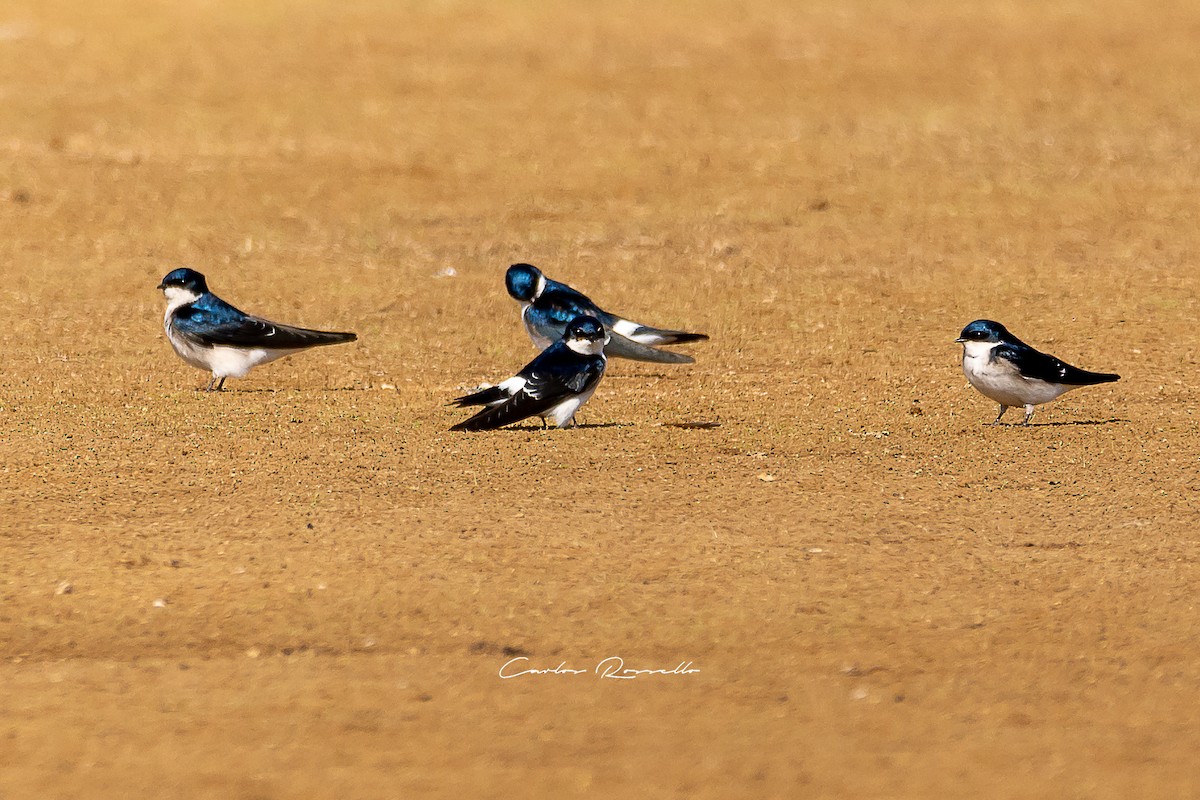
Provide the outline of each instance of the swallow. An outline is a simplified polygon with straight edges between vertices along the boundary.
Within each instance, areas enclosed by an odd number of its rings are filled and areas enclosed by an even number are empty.
[[[576,413],[593,395],[604,373],[606,366],[605,346],[608,339],[601,321],[589,316],[578,316],[567,324],[564,334],[514,376],[497,385],[453,400],[451,404],[461,407],[479,405],[486,406],[470,418],[453,426],[450,431],[468,431],[491,430],[534,416],[542,417],[544,427],[547,419],[559,428],[572,427]]]
[[[284,325],[246,314],[209,292],[204,275],[184,267],[168,273],[157,288],[163,291],[167,304],[163,326],[174,350],[187,364],[211,372],[212,378],[204,391],[221,391],[227,377],[242,378],[254,367],[313,347],[355,341],[356,334],[349,332],[327,332]]]
[[[629,320],[603,310],[586,296],[566,285],[546,278],[539,269],[529,264],[513,264],[507,271],[505,280],[508,293],[522,305],[522,321],[535,346],[543,350],[560,338],[569,322],[578,316],[585,315],[598,319],[609,333],[609,342],[605,349],[606,355],[635,360],[663,363],[695,363],[693,358],[683,354],[658,350],[657,346],[679,344],[707,340],[708,335],[674,330],[658,329]]]
[[[1070,365],[1050,355],[1040,352],[1012,335],[1002,324],[988,320],[976,320],[965,327],[955,341],[963,345],[963,370],[970,384],[982,394],[1000,404],[1000,412],[992,424],[997,425],[1009,407],[1025,407],[1024,424],[1028,425],[1034,413],[1034,406],[1054,400],[1066,392],[1079,387],[1117,381],[1120,375],[1086,371]]]

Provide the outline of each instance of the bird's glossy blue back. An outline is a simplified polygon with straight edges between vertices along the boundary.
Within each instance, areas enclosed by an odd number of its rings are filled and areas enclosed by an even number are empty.
[[[542,313],[559,325],[567,325],[577,316],[586,315],[599,319],[605,324],[611,325],[616,318],[599,308],[591,299],[567,285],[547,278],[545,288],[534,304],[534,309]]]
[[[211,293],[205,293],[190,305],[190,316],[192,320],[198,323],[210,325],[222,325],[239,323],[250,316]]]

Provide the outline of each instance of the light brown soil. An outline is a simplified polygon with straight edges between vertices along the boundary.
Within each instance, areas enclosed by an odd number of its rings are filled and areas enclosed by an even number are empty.
[[[420,3],[14,2],[0,12],[0,465],[0,797],[688,797],[1183,797],[1200,795],[1196,357],[1200,192],[1200,9],[1189,3],[1004,2]],[[534,355],[501,282],[506,265],[525,259],[638,320],[710,332],[691,369],[615,362],[577,430],[449,434],[464,414],[443,404],[465,388],[506,377]],[[284,322],[358,331],[361,341],[273,363],[216,395],[194,391],[208,379],[170,353],[156,282],[178,265],[195,266],[228,301]],[[1038,412],[1034,427],[986,427],[996,408],[965,385],[954,336],[974,317],[998,318],[1026,340],[1082,367],[1122,373],[1121,383],[1077,391]],[[498,678],[502,664],[523,655],[530,667],[590,669],[611,655],[638,669],[692,664],[700,673],[615,680],[568,674]]]

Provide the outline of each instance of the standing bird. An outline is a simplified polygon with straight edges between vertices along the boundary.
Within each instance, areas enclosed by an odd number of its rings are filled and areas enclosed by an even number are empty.
[[[1117,381],[1119,375],[1085,371],[1069,365],[1050,355],[1037,351],[1014,336],[1001,324],[990,320],[976,320],[965,327],[955,341],[963,344],[963,370],[971,385],[981,393],[1000,404],[1000,412],[992,424],[997,425],[1009,407],[1025,406],[1024,424],[1028,425],[1033,415],[1035,406],[1055,399],[1067,391],[1084,386]]]
[[[543,427],[548,419],[558,428],[572,427],[575,412],[590,399],[604,374],[607,361],[604,351],[607,339],[604,327],[593,316],[578,316],[569,323],[563,336],[540,354],[515,376],[487,389],[450,401],[459,407],[482,405],[486,407],[468,419],[454,426],[449,430],[490,430],[534,416],[543,417]]]
[[[539,269],[529,264],[519,263],[508,268],[505,280],[508,293],[522,305],[522,319],[534,345],[544,350],[560,338],[569,322],[581,315],[591,316],[599,320],[611,335],[605,350],[607,355],[635,360],[665,363],[695,363],[692,357],[682,354],[657,350],[656,346],[707,340],[708,335],[672,330],[658,329],[625,319],[601,309],[587,297],[566,285],[546,278]]]
[[[349,332],[327,332],[283,325],[246,314],[211,293],[202,274],[183,267],[168,273],[157,288],[163,291],[167,304],[163,326],[176,353],[190,365],[211,372],[213,376],[204,391],[221,391],[226,377],[242,378],[254,367],[313,347],[355,341],[356,334]]]

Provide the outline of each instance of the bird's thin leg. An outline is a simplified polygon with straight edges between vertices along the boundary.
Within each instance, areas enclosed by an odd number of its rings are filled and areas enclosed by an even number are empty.
[[[1035,407],[1031,404],[1027,404],[1025,407],[1025,414],[1024,425],[1028,426],[1034,414]]]
[[[1008,406],[1001,404],[1000,407],[1000,412],[991,425],[995,426],[1000,424],[1000,421],[1006,412],[1008,408]]]
[[[215,374],[206,386],[203,391],[207,392],[211,392],[217,379]]]
[[[545,416],[540,417],[543,426],[543,430],[547,430],[548,426],[546,418]]]
[[[227,376],[225,377],[221,377],[216,389],[218,391],[223,391],[223,386]]]

